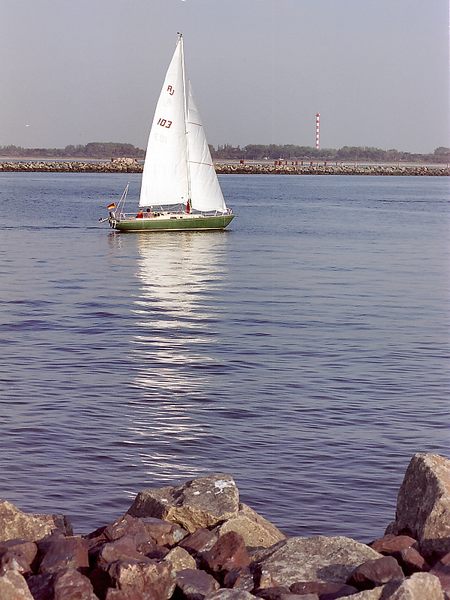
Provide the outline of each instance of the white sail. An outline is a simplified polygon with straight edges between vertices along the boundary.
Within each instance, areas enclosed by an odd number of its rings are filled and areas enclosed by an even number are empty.
[[[199,211],[213,211],[226,212],[227,208],[225,202],[214,167],[202,122],[193,97],[191,84],[189,83],[187,102],[187,122],[186,126],[187,132],[189,171],[191,198],[192,208]]]
[[[148,142],[147,150],[142,179],[139,207],[148,206],[186,203],[188,195],[187,149],[185,122],[186,118],[183,43],[180,36],[167,73],[156,108]]]

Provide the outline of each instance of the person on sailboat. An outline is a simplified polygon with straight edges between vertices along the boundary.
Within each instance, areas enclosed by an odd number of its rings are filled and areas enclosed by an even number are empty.
[[[144,215],[145,218],[152,218],[153,216],[153,214],[151,208],[147,208],[146,211],[146,213]]]
[[[190,214],[191,210],[191,201],[192,200],[188,199],[186,205],[186,209],[185,209],[187,214]]]

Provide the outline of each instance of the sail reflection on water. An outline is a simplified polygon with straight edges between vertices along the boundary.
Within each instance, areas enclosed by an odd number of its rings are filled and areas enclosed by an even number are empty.
[[[216,326],[224,278],[227,267],[227,235],[221,232],[207,233],[184,232],[176,236],[163,233],[152,236],[138,235],[138,275],[141,284],[140,295],[135,301],[133,309],[138,333],[134,337],[134,362],[135,366],[133,384],[141,400],[133,415],[133,431],[142,444],[141,458],[154,479],[171,479],[178,470],[183,476],[196,474],[195,468],[186,464],[190,451],[194,450],[200,439],[208,436],[203,412],[211,389],[218,386],[217,376],[222,370],[214,355],[214,347],[220,341]]]

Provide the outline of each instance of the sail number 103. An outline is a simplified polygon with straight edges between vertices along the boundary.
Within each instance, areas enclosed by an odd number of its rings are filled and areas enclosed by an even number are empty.
[[[163,118],[159,118],[157,122],[157,124],[161,126],[166,128],[170,128],[172,124],[172,121]]]

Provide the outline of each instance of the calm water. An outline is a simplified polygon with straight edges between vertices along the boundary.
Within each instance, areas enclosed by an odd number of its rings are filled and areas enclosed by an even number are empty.
[[[116,518],[127,509],[137,491],[219,471],[234,474],[243,500],[291,535],[344,534],[365,541],[382,534],[394,513],[397,490],[412,454],[418,450],[448,454],[450,404],[449,251],[450,211],[448,178],[225,176],[220,179],[227,201],[239,213],[228,232],[140,235],[115,233],[97,222],[108,202],[118,197],[129,178],[133,195],[138,196],[139,175],[0,174],[0,403],[0,495],[27,511],[69,514],[77,532],[86,532]]]

